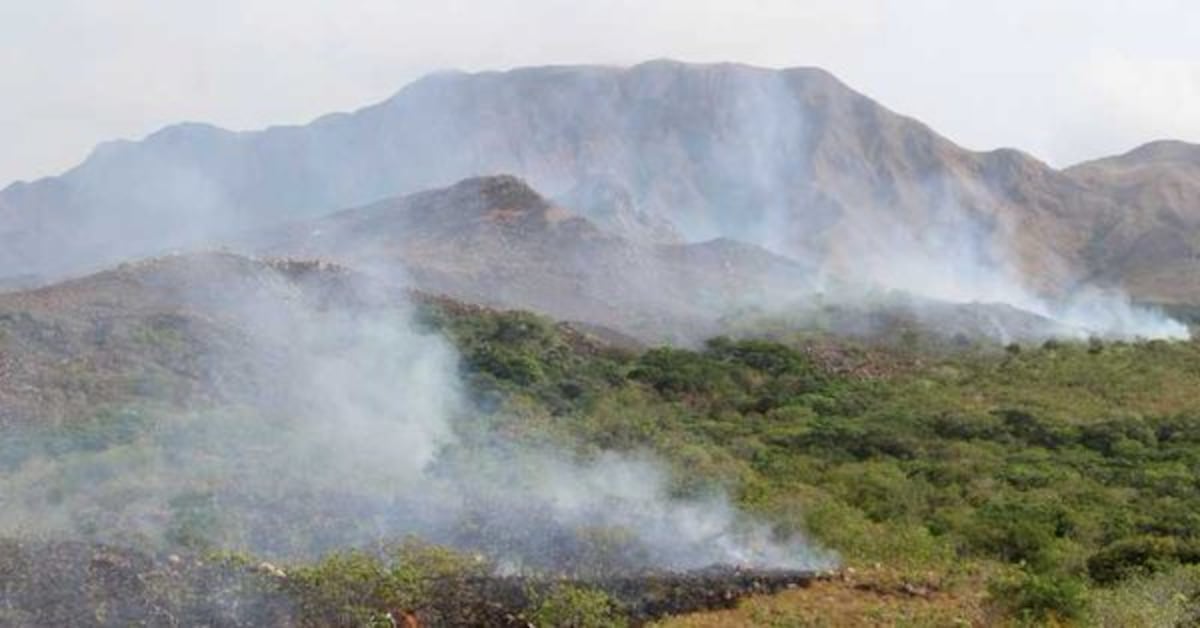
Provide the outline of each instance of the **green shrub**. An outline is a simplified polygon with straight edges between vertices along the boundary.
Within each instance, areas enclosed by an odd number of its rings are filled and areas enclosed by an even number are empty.
[[[1149,576],[1135,577],[1123,582],[1116,588],[1095,590],[1087,619],[1087,624],[1106,628],[1154,628],[1170,626],[1200,626],[1200,566],[1182,566]]]
[[[1011,435],[1029,444],[1054,449],[1064,446],[1074,440],[1074,430],[1069,426],[1044,418],[1022,409],[1005,409],[997,412]]]
[[[831,489],[836,491],[845,501],[861,510],[874,521],[897,521],[909,519],[922,513],[927,497],[928,488],[923,482],[911,480],[896,464],[883,461],[874,461],[843,465],[830,474]]]
[[[349,626],[370,625],[390,609],[405,607],[414,602],[413,592],[392,579],[388,570],[378,558],[359,551],[332,554],[316,564],[293,569],[288,572],[288,585],[296,593],[303,618],[310,625]]]
[[[1069,530],[1069,521],[1060,505],[1037,500],[1026,494],[1018,496],[999,498],[983,505],[976,510],[968,528],[964,531],[970,547],[979,552],[1013,563],[1027,563],[1039,568],[1046,566],[1053,558],[1052,551],[1057,539],[1064,536]]]
[[[210,549],[218,535],[220,519],[215,497],[211,492],[201,491],[188,491],[171,499],[169,503],[171,515],[165,534],[167,541],[184,548],[196,550]]]
[[[408,540],[381,556],[355,550],[332,554],[314,564],[300,566],[289,570],[287,583],[290,590],[299,601],[300,610],[306,624],[316,626],[343,626],[388,625],[387,612],[399,610],[411,611],[434,603],[432,588],[463,579],[480,576],[488,572],[490,566],[471,557],[446,548]]]
[[[1118,541],[1105,547],[1087,559],[1088,574],[1099,583],[1112,583],[1132,576],[1147,575],[1181,563],[1187,564],[1200,563],[1200,548],[1196,544],[1169,537],[1158,537],[1142,536]]]
[[[676,399],[689,395],[718,392],[723,389],[732,389],[733,385],[729,378],[729,369],[694,352],[668,348],[661,348],[649,351],[642,355],[635,368],[630,374],[631,378],[642,381],[669,398]]]
[[[1027,625],[1052,625],[1076,621],[1083,618],[1088,607],[1088,591],[1083,582],[1069,576],[1054,574],[1042,574],[1024,571],[1017,575],[1000,578],[991,584],[989,591],[990,597],[1012,616]]]
[[[535,625],[548,628],[618,628],[626,625],[609,596],[602,591],[574,586],[560,585],[551,590],[540,602],[531,614]]]
[[[491,375],[500,380],[508,381],[520,385],[530,385],[542,380],[544,376],[541,366],[534,356],[508,348],[488,345],[481,348],[470,357],[470,362],[473,368]]]
[[[868,565],[875,562],[881,562],[893,567],[906,568],[924,568],[947,565],[952,559],[952,548],[943,541],[932,536],[926,527],[919,525],[903,525],[895,522],[881,523],[871,521],[861,510],[820,492],[806,493],[798,503],[780,505],[794,518],[803,517],[803,531],[820,541],[821,546],[835,550],[850,565]],[[783,527],[786,532],[798,532],[789,525]]]

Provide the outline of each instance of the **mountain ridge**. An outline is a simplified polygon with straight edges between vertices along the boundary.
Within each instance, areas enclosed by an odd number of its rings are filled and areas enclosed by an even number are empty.
[[[756,304],[809,290],[810,268],[746,243],[729,240],[682,244],[657,244],[631,240],[607,231],[541,195],[521,179],[507,174],[466,179],[450,186],[397,197],[255,235],[244,246],[264,256],[330,260],[351,267],[364,269],[389,281],[405,283],[418,290],[493,307],[532,309],[562,320],[574,320],[618,329],[645,339],[695,343],[717,332],[716,320],[737,303]]]
[[[693,241],[724,237],[752,242],[836,274],[912,289],[929,282],[894,275],[894,257],[916,258],[930,272],[974,271],[947,281],[959,285],[981,270],[1019,278],[1037,293],[1063,294],[1091,280],[1125,288],[1138,298],[1175,302],[1200,301],[1200,283],[1178,278],[1190,271],[1193,242],[1176,240],[1166,249],[1173,265],[1164,278],[1161,255],[1149,251],[1169,226],[1156,207],[1137,204],[1081,165],[1059,171],[1015,148],[976,152],[961,148],[920,121],[894,112],[818,68],[769,69],[739,64],[690,64],[661,60],[631,66],[545,66],[483,73],[439,72],[409,84],[384,101],[350,112],[324,115],[307,124],[234,132],[195,122],[167,127],[140,141],[107,145],[60,177],[10,186],[0,193],[0,266],[59,275],[202,243],[218,243],[234,233],[307,218],[477,176],[511,171],[551,198],[566,198],[577,212],[636,241]],[[1200,186],[1187,180],[1176,216],[1195,216]]]
[[[951,303],[820,280],[813,268],[746,242],[725,238],[689,243],[653,243],[630,239],[608,231],[539,194],[522,179],[509,175],[469,178],[451,186],[402,196],[260,234],[243,246],[262,256],[328,260],[425,293],[497,308],[533,310],[554,318],[615,330],[650,344],[665,342],[690,345],[764,321],[796,329],[817,328],[839,335],[875,338],[899,329],[920,329],[934,337],[1000,341],[1032,341],[1059,335],[1078,336],[1082,331],[1030,311],[999,303]]]

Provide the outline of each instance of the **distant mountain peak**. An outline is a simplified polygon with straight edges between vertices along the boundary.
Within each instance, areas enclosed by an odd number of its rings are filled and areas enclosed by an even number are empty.
[[[1142,145],[1121,156],[1120,158],[1159,162],[1166,161],[1186,161],[1200,164],[1200,144],[1196,144],[1177,140],[1156,140]]]
[[[1119,166],[1123,167],[1178,163],[1187,163],[1200,165],[1200,144],[1170,139],[1163,139],[1142,144],[1122,154],[1090,160],[1066,168],[1065,172],[1084,172],[1099,167]]]
[[[520,213],[543,212],[550,208],[550,203],[523,179],[513,175],[500,174],[469,178],[453,185],[446,192],[452,195],[476,195],[482,198],[487,206],[491,207],[490,213],[506,211]]]
[[[539,232],[567,222],[584,223],[588,221],[545,198],[524,180],[512,175],[501,174],[468,178],[450,186],[383,200],[361,208],[342,211],[319,223],[375,231],[380,234],[404,231],[410,234],[435,233],[465,235],[483,229],[495,229],[503,231]],[[586,228],[595,230],[589,223]]]

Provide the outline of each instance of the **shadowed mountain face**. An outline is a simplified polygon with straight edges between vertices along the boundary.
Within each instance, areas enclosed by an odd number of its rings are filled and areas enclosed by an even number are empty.
[[[691,65],[661,61],[630,67],[550,67],[481,74],[439,73],[411,84],[386,102],[351,113],[327,116],[305,126],[238,134],[194,123],[167,128],[142,141],[101,145],[83,164],[60,177],[11,186],[0,194],[0,268],[39,273],[69,272],[318,215],[483,174],[511,172],[610,231],[639,242],[701,241],[721,236],[762,245],[831,274],[946,298],[997,300],[1000,285],[1015,278],[1032,290],[1066,291],[1083,278],[1130,285],[1135,295],[1177,301],[1200,300],[1200,283],[1182,277],[1198,201],[1190,167],[1135,153],[1122,157],[1060,172],[1016,151],[972,152],[959,148],[916,121],[894,114],[820,70],[803,68],[776,71],[736,65]]]

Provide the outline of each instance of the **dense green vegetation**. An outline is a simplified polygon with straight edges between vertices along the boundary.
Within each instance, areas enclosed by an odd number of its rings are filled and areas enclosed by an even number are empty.
[[[696,351],[662,348],[636,353],[590,347],[544,320],[525,314],[448,317],[434,314],[432,320],[456,338],[478,396],[504,400],[493,416],[509,430],[571,443],[581,449],[650,447],[676,466],[681,493],[722,484],[743,507],[770,517],[783,530],[800,531],[837,550],[848,565],[888,564],[915,572],[932,569],[945,574],[985,574],[992,602],[1019,620],[1099,620],[1113,602],[1154,582],[1178,608],[1177,617],[1200,617],[1196,583],[1200,558],[1200,347],[1195,343],[1049,342],[1042,346],[926,351],[911,337],[898,350],[841,346],[839,361],[883,365],[873,377],[835,372],[822,362],[821,341],[797,337],[774,342],[718,338]]]
[[[1033,624],[1051,622],[1114,625],[1187,625],[1200,619],[1200,348],[1196,342],[1050,342],[1040,346],[945,346],[907,332],[889,344],[864,345],[817,336],[774,334],[772,340],[717,338],[698,349],[617,349],[535,315],[431,303],[421,309],[424,323],[447,334],[458,348],[474,409],[457,429],[464,444],[499,433],[522,442],[552,444],[586,458],[605,450],[652,451],[674,468],[673,490],[682,496],[724,489],[744,509],[772,523],[781,534],[803,534],[838,553],[846,566],[859,569],[887,567],[903,582],[977,591],[986,596],[990,615]],[[310,617],[314,625],[388,622],[387,612],[429,606],[430,582],[470,582],[489,567],[475,557],[408,543],[399,548],[349,549],[322,559],[286,562],[286,585],[261,575],[255,558],[196,559],[195,565],[238,564],[255,574],[250,585],[231,579],[237,590],[266,588],[285,602],[268,604],[271,613]],[[0,441],[0,474],[48,490],[104,469],[137,469],[148,448],[171,455],[171,442],[204,443],[207,431],[274,429],[235,412],[220,422],[209,412],[180,415],[165,425],[155,418],[170,410],[145,405],[98,409],[93,417]],[[198,556],[228,548],[212,539],[239,539],[210,491],[181,485],[165,514],[169,547],[147,548]],[[601,591],[566,584],[522,593],[522,617],[548,625],[619,625],[623,620],[615,602]],[[343,522],[289,522],[287,505],[278,507],[278,538],[252,543],[291,549],[289,526],[330,530]],[[125,500],[138,481],[115,477],[89,486],[106,500]],[[22,573],[30,552],[0,543],[0,574]],[[189,447],[178,463],[203,470],[206,448]],[[57,471],[25,463],[32,458],[60,460]],[[182,610],[196,600],[162,593]],[[334,485],[311,499],[325,499],[344,490]],[[97,512],[97,526],[120,527]],[[147,608],[168,603],[147,593]],[[201,620],[213,609],[193,604]]]

